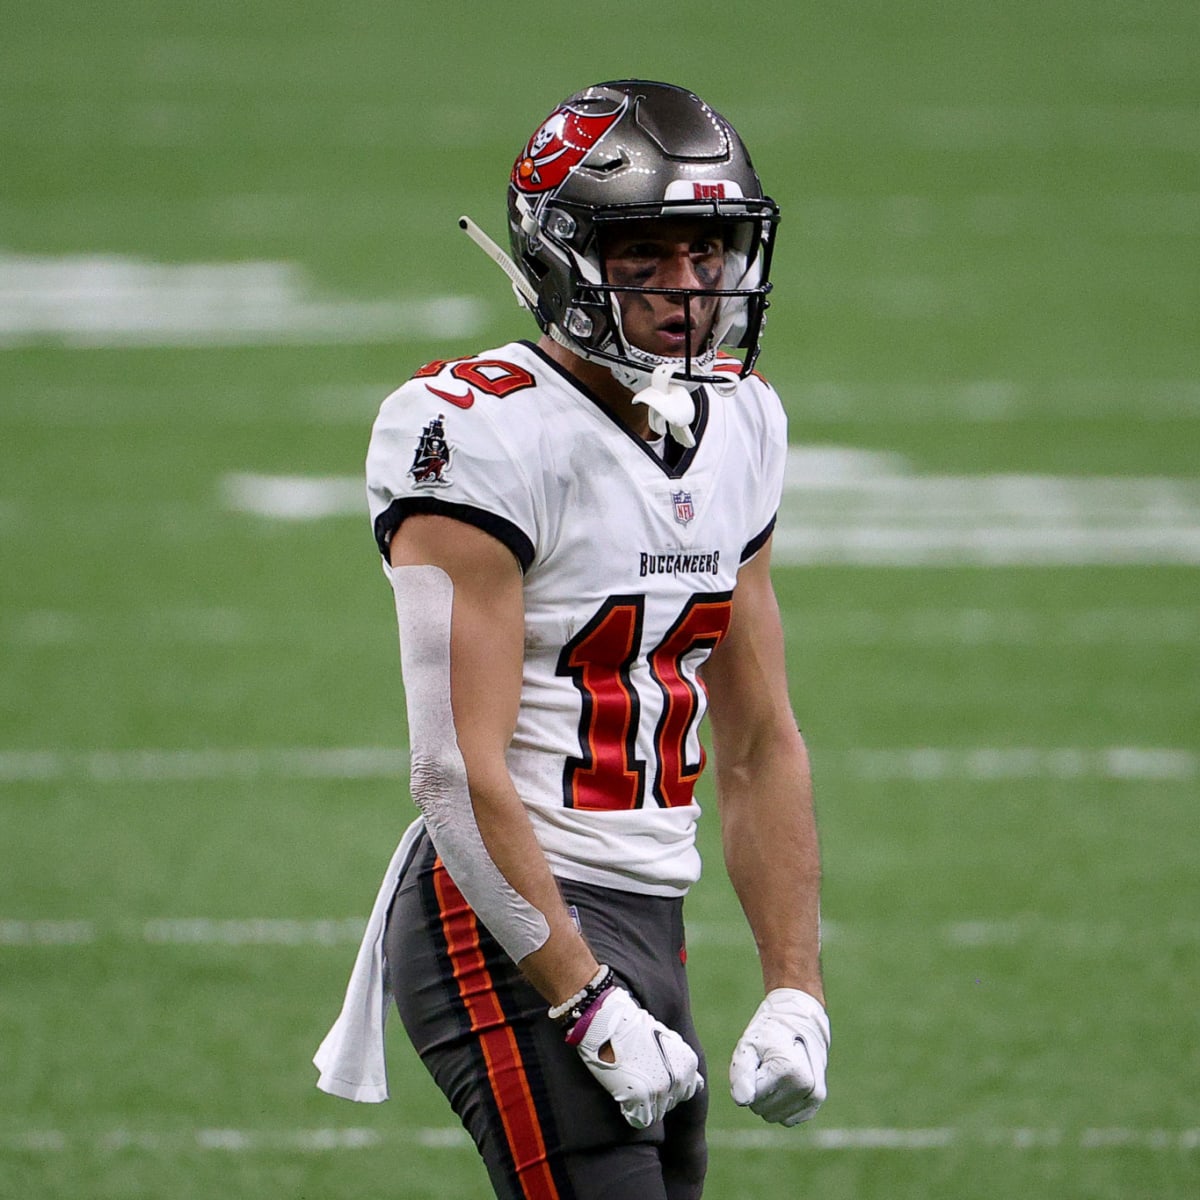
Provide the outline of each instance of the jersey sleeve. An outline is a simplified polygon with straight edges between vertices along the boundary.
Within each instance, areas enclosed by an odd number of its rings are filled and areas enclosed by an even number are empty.
[[[776,518],[782,498],[787,457],[787,417],[781,401],[774,388],[757,376],[751,376],[754,401],[755,434],[760,449],[761,463],[749,537],[742,553],[742,562],[748,561],[756,555],[774,531]]]
[[[366,474],[369,510],[376,542],[386,561],[395,531],[408,516],[427,513],[447,516],[485,530],[510,548],[524,572],[533,561],[539,538],[536,489],[521,461],[520,452],[494,423],[484,404],[462,401],[471,395],[466,391],[436,393],[424,380],[416,377],[385,399],[373,428],[366,461]]]

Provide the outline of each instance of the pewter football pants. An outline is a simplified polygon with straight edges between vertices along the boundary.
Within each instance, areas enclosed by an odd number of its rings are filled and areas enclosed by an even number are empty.
[[[643,1132],[632,1129],[545,1013],[547,1005],[474,916],[424,834],[393,900],[385,941],[390,986],[411,1041],[476,1144],[500,1200],[695,1200],[701,1195],[706,1159],[704,1132],[707,1089]],[[564,881],[561,889],[597,959],[612,966],[620,981],[657,1017],[684,1037],[705,1063],[691,1016],[685,971],[682,900],[645,896]]]

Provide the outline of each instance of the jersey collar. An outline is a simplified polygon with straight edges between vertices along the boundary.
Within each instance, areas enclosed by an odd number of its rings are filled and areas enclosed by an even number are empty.
[[[710,401],[707,389],[702,386],[693,393],[696,404],[696,416],[691,426],[695,441],[695,446],[685,448],[667,433],[664,454],[660,456],[649,444],[612,413],[599,397],[572,373],[548,355],[533,342],[523,339],[520,343],[560,376],[591,403],[670,479],[680,478],[686,473],[699,450],[709,421]]]

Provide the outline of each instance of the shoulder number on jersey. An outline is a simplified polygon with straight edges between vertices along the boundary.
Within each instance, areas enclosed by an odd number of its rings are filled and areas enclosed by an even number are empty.
[[[429,380],[439,376],[448,366],[450,378],[467,385],[466,390],[447,391],[427,382],[426,387],[431,393],[461,408],[470,408],[475,402],[474,389],[491,396],[502,397],[535,385],[536,381],[531,373],[519,366],[500,359],[460,358],[429,362],[417,370],[412,378]]]
[[[570,677],[581,694],[580,755],[568,758],[564,770],[564,800],[568,807],[602,810],[626,810],[643,806],[647,784],[647,763],[637,757],[637,743],[643,703],[633,679],[633,669],[642,652],[645,595],[612,595],[583,629],[562,648],[556,673]],[[645,655],[648,674],[661,695],[662,707],[653,738],[655,761],[650,786],[654,801],[664,808],[689,804],[706,759],[701,745],[697,762],[687,762],[687,753],[703,708],[695,651],[710,652],[721,641],[730,623],[731,592],[693,595],[663,639]]]

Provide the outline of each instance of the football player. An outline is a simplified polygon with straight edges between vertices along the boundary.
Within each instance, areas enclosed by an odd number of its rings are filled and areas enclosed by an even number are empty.
[[[382,1025],[392,996],[413,1044],[480,1151],[496,1195],[514,1200],[681,1200],[701,1196],[706,1162],[707,1069],[692,1017],[686,977],[683,899],[699,874],[694,786],[706,763],[698,726],[709,715],[724,859],[759,952],[765,995],[732,1053],[732,1099],[770,1121],[794,1126],[823,1103],[829,1033],[819,968],[819,859],[807,754],[789,702],[781,624],[768,564],[786,454],[785,416],[776,393],[752,370],[759,351],[777,215],[733,126],[690,91],[661,83],[626,80],[592,86],[566,99],[538,128],[515,160],[507,195],[511,258],[465,217],[460,224],[506,270],[541,337],[423,367],[384,402],[369,442],[367,481],[373,528],[395,598],[411,746],[411,791],[421,814],[394,854],[361,947],[342,1013],[316,1056],[324,1090],[366,1101],[387,1097]]]

